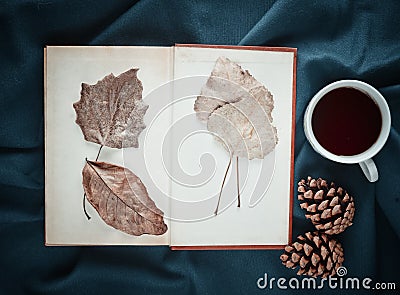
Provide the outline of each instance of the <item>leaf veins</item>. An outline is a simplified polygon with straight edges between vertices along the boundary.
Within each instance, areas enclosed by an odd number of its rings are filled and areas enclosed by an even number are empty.
[[[139,178],[127,168],[104,162],[95,162],[86,160],[86,164],[82,172],[83,176],[83,186],[88,201],[96,210],[105,223],[119,230],[132,235],[138,236],[144,234],[161,235],[167,231],[167,226],[164,222],[163,215],[165,214],[156,206],[154,202],[149,196],[146,188]]]
[[[80,100],[73,105],[77,115],[76,122],[80,127],[86,140],[113,148],[132,147],[138,147],[138,137],[145,127],[143,117],[147,110],[148,106],[143,102],[142,97],[143,86],[141,82],[137,77],[137,73],[139,69],[135,68],[127,71],[116,77],[111,73],[100,81],[93,85],[82,83],[81,94]]]

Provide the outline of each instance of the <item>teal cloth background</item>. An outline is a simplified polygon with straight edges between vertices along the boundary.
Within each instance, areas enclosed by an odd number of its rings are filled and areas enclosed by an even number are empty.
[[[44,155],[43,132],[43,49],[45,45],[170,45],[176,43],[203,43],[210,44],[288,46],[298,48],[295,166],[295,180],[311,175],[332,179],[346,188],[356,197],[356,213],[354,225],[338,237],[345,248],[345,265],[348,270],[348,277],[371,277],[375,281],[399,283],[400,189],[400,19],[400,1],[203,1],[130,1],[34,0],[0,1],[0,176],[0,294],[278,294],[286,292],[275,289],[258,290],[256,280],[266,272],[271,277],[294,277],[295,273],[281,265],[279,259],[280,251],[171,251],[166,247],[44,247]],[[305,139],[302,126],[305,107],[314,93],[328,83],[345,77],[363,80],[379,89],[387,99],[392,115],[392,127],[387,144],[375,158],[380,174],[379,182],[369,184],[357,165],[344,165],[329,161],[316,154]],[[294,200],[293,237],[312,228]],[[332,291],[326,288],[315,292],[322,294],[338,294],[337,290]]]

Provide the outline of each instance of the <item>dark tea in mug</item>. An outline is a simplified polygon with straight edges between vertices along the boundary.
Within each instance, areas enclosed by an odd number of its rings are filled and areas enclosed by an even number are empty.
[[[380,134],[382,126],[382,116],[379,108],[375,102],[370,96],[359,90],[349,87],[343,87],[334,89],[327,93],[318,101],[313,112],[311,122],[313,132],[317,140],[323,148],[332,153],[337,155],[350,156],[359,154],[369,149],[377,140]]]

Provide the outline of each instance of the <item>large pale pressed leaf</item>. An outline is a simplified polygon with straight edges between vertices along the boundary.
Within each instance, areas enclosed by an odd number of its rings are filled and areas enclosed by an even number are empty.
[[[81,96],[80,100],[73,105],[77,115],[76,123],[80,126],[86,140],[95,143],[113,148],[132,147],[138,147],[138,136],[145,127],[143,117],[147,110],[148,106],[142,101],[142,93],[143,87],[141,82],[137,77],[137,71],[140,69],[131,69],[116,77],[112,74],[105,77],[92,86],[82,82]]]
[[[87,160],[84,168],[82,172],[83,176],[83,186],[88,201],[96,210],[104,221],[111,226],[126,233],[137,236],[144,234],[159,235],[164,234],[167,230],[167,226],[164,222],[163,213],[149,196],[146,188],[139,178],[127,168],[104,162],[95,162]]]
[[[274,150],[278,142],[277,129],[272,124],[273,119],[272,114],[274,106],[274,101],[273,96],[266,87],[252,76],[247,69],[245,70],[238,64],[225,57],[219,57],[216,62],[210,76],[201,91],[194,104],[194,110],[197,114],[197,118],[207,124],[207,128],[214,136],[226,148],[230,155],[230,160],[223,179],[216,209],[214,213],[217,215],[222,192],[225,182],[227,174],[230,168],[233,156],[236,156],[236,170],[238,206],[240,208],[239,165],[238,157],[243,157],[250,160],[256,158],[262,159]]]
[[[209,131],[215,134],[220,141],[224,142],[224,146],[234,155],[250,159],[257,158],[263,158],[274,149],[278,141],[276,128],[272,124],[272,111],[274,107],[274,102],[273,97],[266,87],[253,77],[247,70],[243,70],[241,66],[225,57],[219,57],[209,78],[201,90],[200,94],[195,101],[194,108],[199,119],[207,123],[207,127]]]

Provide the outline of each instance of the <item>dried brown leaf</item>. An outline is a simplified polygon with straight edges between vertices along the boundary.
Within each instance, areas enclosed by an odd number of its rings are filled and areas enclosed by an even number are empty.
[[[254,78],[247,70],[243,70],[241,66],[224,57],[220,57],[216,62],[215,66],[207,82],[202,89],[200,96],[197,97],[194,108],[199,119],[207,122],[207,127],[209,131],[214,133],[217,137],[232,154],[241,157],[245,157],[249,159],[258,158],[262,159],[275,148],[278,141],[276,128],[272,124],[272,111],[274,107],[273,97],[266,87]]]
[[[126,233],[137,236],[144,234],[161,235],[167,231],[167,226],[164,222],[163,215],[165,214],[156,206],[154,202],[149,196],[146,188],[139,178],[127,168],[104,162],[95,162],[87,160],[84,168],[82,172],[83,176],[83,186],[88,201],[96,210],[104,221],[111,226]]]
[[[112,73],[93,85],[82,83],[81,96],[80,100],[73,105],[77,115],[76,123],[80,126],[86,140],[95,143],[113,148],[132,147],[138,147],[138,136],[146,126],[143,121],[143,117],[147,110],[148,106],[142,101],[142,83],[137,77],[137,71],[140,69],[131,69],[115,77]]]

